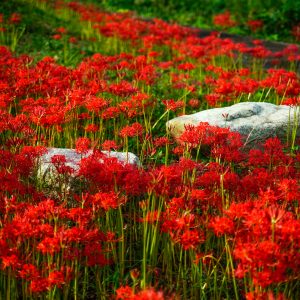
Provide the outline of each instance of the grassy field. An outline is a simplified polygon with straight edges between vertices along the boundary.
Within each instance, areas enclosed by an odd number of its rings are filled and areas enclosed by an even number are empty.
[[[228,31],[231,33],[243,35],[250,35],[269,40],[275,40],[291,42],[295,42],[299,41],[299,29],[294,29],[294,34],[297,30],[297,39],[292,32],[294,27],[299,25],[300,15],[300,5],[299,1],[285,0],[251,1],[243,1],[235,0],[225,1],[215,0],[193,1],[189,0],[185,1],[172,1],[140,0],[118,1],[111,0],[97,1],[89,0],[88,2],[97,4],[105,9],[113,11],[129,10],[135,11],[140,15],[147,17],[159,17],[165,20],[178,22],[184,25],[188,25],[203,28],[216,29]],[[226,25],[226,16],[223,21],[224,26],[219,26],[215,24],[214,19],[217,15],[223,14],[225,12],[230,12],[232,21],[234,19],[235,26],[230,26]],[[254,22],[258,20],[262,23]]]

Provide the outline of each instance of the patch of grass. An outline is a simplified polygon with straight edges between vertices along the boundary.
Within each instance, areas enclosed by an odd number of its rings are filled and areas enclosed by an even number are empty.
[[[54,9],[49,9],[49,6],[45,7],[42,4],[39,8],[32,2],[19,0],[13,1],[5,0],[0,3],[0,13],[4,15],[4,20],[8,20],[13,13],[17,13],[21,15],[21,21],[18,27],[25,28],[25,30],[18,43],[18,47],[16,47],[16,54],[27,54],[35,58],[36,62],[46,56],[51,56],[56,58],[58,62],[67,65],[74,65],[80,61],[85,55],[91,54],[91,50],[87,49],[87,42],[80,39],[80,28],[76,19],[78,19],[74,16],[73,20],[67,19],[62,15],[57,14]],[[69,53],[69,61],[64,61],[63,55],[65,38],[67,39],[71,37],[76,37],[77,42],[68,49]],[[67,34],[60,40],[53,39],[53,36],[57,33],[57,29],[61,27],[67,29]]]
[[[239,26],[226,30],[230,33],[245,35],[252,35],[257,38],[262,38],[272,40],[280,40],[288,42],[295,42],[295,38],[291,34],[292,27],[298,25],[300,18],[300,2],[291,0],[274,0],[262,1],[250,0],[246,1],[234,0],[225,1],[217,0],[207,0],[197,1],[187,0],[183,1],[175,0],[176,1],[166,0],[162,1],[156,0],[130,0],[126,1],[106,0],[99,1],[95,0],[88,0],[83,3],[92,3],[110,11],[127,10],[131,10],[136,11],[139,15],[149,18],[157,17],[169,21],[174,21],[184,25],[195,26],[195,27],[216,29],[213,23],[213,16],[229,10]],[[252,33],[247,25],[247,21],[256,19],[263,21],[264,25],[263,29]]]

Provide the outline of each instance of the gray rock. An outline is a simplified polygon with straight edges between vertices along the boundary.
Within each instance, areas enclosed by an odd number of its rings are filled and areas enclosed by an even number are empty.
[[[229,107],[217,108],[206,110],[190,115],[186,115],[175,118],[166,123],[167,131],[174,137],[178,139],[185,129],[185,125],[192,125],[196,126],[202,122],[208,122],[210,125],[224,128],[226,127],[238,132],[244,136],[245,147],[254,147],[259,145],[267,139],[276,136],[285,142],[289,130],[292,131],[294,122],[294,117],[296,113],[295,123],[299,126],[299,110],[297,107],[292,107],[284,105],[275,105],[270,103],[260,102],[244,102],[233,105]],[[297,129],[297,135],[299,135],[299,127]]]
[[[39,158],[38,166],[37,177],[41,183],[42,188],[48,195],[56,197],[63,194],[68,194],[71,190],[74,191],[78,182],[78,173],[80,166],[81,159],[89,157],[93,153],[92,149],[85,154],[81,154],[77,153],[75,149],[57,148],[47,148],[48,152]],[[134,154],[130,152],[126,153],[127,152],[101,151],[108,157],[113,157],[117,158],[119,162],[126,164],[130,164],[140,166],[140,161],[138,157]],[[65,157],[65,166],[71,168],[72,172],[67,176],[63,176],[57,173],[51,159],[56,155],[60,155]]]
[[[78,172],[81,159],[88,157],[94,152],[90,150],[85,154],[81,154],[77,153],[75,149],[59,148],[47,148],[48,152],[40,158],[40,171],[43,175],[49,168],[53,168],[53,164],[52,164],[51,160],[54,155],[61,155],[65,156],[66,160],[65,165],[74,169],[74,173]],[[130,152],[126,153],[127,152],[104,151],[100,151],[108,157],[113,157],[117,158],[120,162],[128,164],[136,165],[140,165],[139,158],[134,154]]]

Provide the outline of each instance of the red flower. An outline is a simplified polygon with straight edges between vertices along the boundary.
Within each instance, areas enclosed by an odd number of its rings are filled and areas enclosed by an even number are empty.
[[[109,104],[108,101],[102,98],[98,97],[91,97],[86,101],[85,105],[88,110],[98,114],[106,108],[107,108],[108,104]]]
[[[188,103],[192,108],[198,108],[200,106],[200,102],[199,99],[190,99]]]
[[[231,13],[228,11],[225,12],[214,16],[213,21],[213,23],[217,26],[219,26],[225,28],[233,27],[237,25],[237,24],[231,17]]]
[[[31,264],[25,264],[21,266],[23,267],[22,268],[19,272],[19,275],[20,277],[29,281],[31,281],[39,278],[40,276],[40,274],[36,266],[35,266]]]
[[[18,13],[14,13],[10,16],[9,21],[12,23],[17,24],[21,22],[21,15]]]
[[[198,246],[199,244],[200,243],[204,241],[203,235],[201,236],[197,230],[193,230],[190,229],[186,230],[185,230],[183,234],[180,237],[180,243],[182,246],[184,250],[192,249]]]
[[[135,295],[134,300],[163,300],[165,299],[163,294],[164,293],[160,291],[156,291],[152,288],[149,288],[142,291]]]
[[[97,266],[95,265],[102,266],[102,267],[109,264],[109,262],[105,257],[102,248],[100,244],[96,244],[93,242],[92,244],[88,244],[86,245],[83,253],[87,258],[87,265],[90,266]]]
[[[264,26],[264,24],[262,20],[249,20],[247,23],[247,24],[252,32],[255,32],[260,29]]]
[[[60,40],[62,37],[60,34],[56,34],[51,37],[55,40]]]
[[[62,34],[67,33],[67,31],[64,27],[60,27],[56,29],[56,32]]]
[[[123,286],[119,287],[116,291],[116,300],[128,300],[133,299],[134,294],[132,288],[128,286]]]
[[[107,119],[112,119],[117,118],[120,114],[120,109],[117,107],[110,106],[112,107],[108,107],[107,109],[103,111],[101,117],[106,120]]]
[[[88,152],[90,148],[91,144],[91,143],[90,139],[84,137],[82,138],[78,138],[76,142],[76,152],[82,154],[84,154]]]
[[[138,89],[132,86],[131,83],[127,82],[128,81],[122,81],[119,83],[115,84],[111,84],[110,88],[109,86],[109,91],[113,94],[118,96],[122,96],[124,97],[129,96],[137,92],[138,90]]]
[[[226,234],[233,234],[235,229],[234,224],[232,220],[226,217],[221,217],[217,216],[211,221],[210,222],[210,227],[212,227],[216,236],[220,236]]]
[[[7,256],[3,256],[1,257],[2,261],[2,269],[5,269],[9,267],[13,268],[13,269],[17,267],[20,263],[18,256],[14,254]]]
[[[99,126],[94,124],[90,124],[86,126],[85,129],[86,132],[92,132],[94,133],[98,131],[99,130]]]
[[[110,209],[115,209],[122,203],[124,203],[124,198],[121,197],[113,192],[106,193],[102,192],[98,192],[100,193],[95,194],[93,198],[94,198],[93,205],[103,208],[106,211]]]
[[[300,40],[300,23],[294,26],[293,27],[291,32],[297,42],[298,41]]]
[[[116,150],[121,146],[117,145],[117,143],[113,140],[105,140],[102,144],[102,149],[108,151],[112,150]]]
[[[188,63],[183,63],[178,65],[178,69],[181,70],[187,71],[195,69],[195,65],[191,63],[190,63],[186,62]]]
[[[60,242],[59,238],[53,237],[46,237],[37,245],[37,249],[43,253],[44,254],[48,254],[46,253],[53,254],[59,252],[61,248]]]
[[[50,287],[56,286],[60,288],[64,283],[65,285],[65,281],[63,272],[61,271],[54,270],[49,273],[48,278],[49,287],[52,288]]]
[[[162,147],[166,145],[170,144],[170,140],[166,137],[159,137],[155,139],[154,142],[154,146],[158,148],[158,147]]]
[[[70,37],[69,40],[70,43],[76,44],[77,42],[77,38],[75,37]]]
[[[172,99],[168,100],[162,100],[162,102],[166,107],[167,110],[176,111],[178,109],[182,108],[184,106],[184,102],[180,100],[176,101],[175,101]]]
[[[31,292],[36,293],[40,293],[48,290],[49,284],[48,279],[46,278],[39,278],[31,281],[30,286],[29,288]]]
[[[137,123],[131,124],[133,125],[126,126],[120,130],[120,131],[119,135],[124,138],[124,137],[128,137],[141,136],[143,132],[143,126],[139,123],[135,122]]]

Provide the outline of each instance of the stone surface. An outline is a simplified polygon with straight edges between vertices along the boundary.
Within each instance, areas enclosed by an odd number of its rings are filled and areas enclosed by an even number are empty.
[[[40,188],[46,196],[53,198],[67,198],[69,194],[75,193],[80,194],[84,188],[88,188],[84,179],[79,177],[78,173],[80,166],[81,159],[88,157],[92,154],[92,150],[91,150],[85,154],[78,154],[74,149],[56,148],[47,148],[48,152],[40,157],[38,164],[37,177],[40,183]],[[108,157],[116,157],[120,163],[129,164],[140,166],[141,165],[138,157],[132,153],[108,151],[101,151]],[[73,169],[74,171],[66,176],[58,174],[51,160],[54,155],[63,155],[66,161],[64,165]]]
[[[167,129],[175,138],[179,138],[185,128],[185,125],[192,125],[196,126],[202,122],[208,122],[211,126],[227,127],[234,131],[241,133],[244,137],[245,145],[252,147],[258,145],[266,140],[267,138],[277,136],[283,141],[286,141],[287,132],[292,129],[294,121],[294,110],[299,116],[299,108],[291,107],[284,105],[280,105],[278,106],[270,103],[260,102],[244,102],[229,107],[209,109],[190,115],[186,115],[175,118],[166,123]],[[299,127],[299,118],[297,118],[296,122]],[[297,130],[297,135],[299,135],[299,130]]]
[[[74,149],[60,148],[47,148],[48,152],[40,158],[39,168],[39,172],[40,176],[44,176],[45,173],[52,171],[54,167],[50,159],[55,155],[61,155],[65,156],[66,160],[65,165],[74,169],[74,176],[78,172],[81,159],[90,156],[92,153],[92,149],[85,154],[78,154]],[[135,165],[140,165],[139,158],[134,154],[130,152],[126,153],[127,152],[101,151],[108,157],[114,157],[118,159],[118,161]]]

